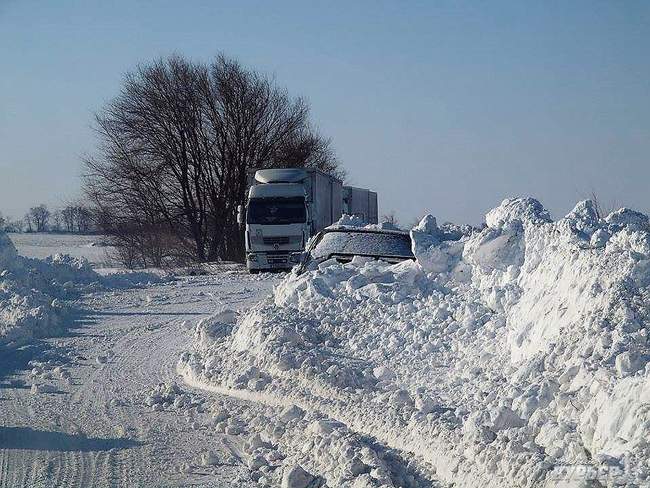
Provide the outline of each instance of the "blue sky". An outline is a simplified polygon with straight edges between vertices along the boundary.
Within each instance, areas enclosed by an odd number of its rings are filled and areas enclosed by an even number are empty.
[[[314,123],[329,137],[353,184],[378,190],[381,212],[394,211],[405,224],[428,211],[444,221],[479,223],[486,211],[508,196],[527,195],[538,197],[557,218],[593,190],[606,202],[650,211],[650,2],[623,1],[365,2],[283,2],[27,0],[0,0],[0,212],[21,216],[30,205],[43,202],[53,206],[78,194],[82,155],[93,152],[92,114],[117,93],[123,74],[143,62],[176,52],[198,60],[208,60],[219,51],[237,58],[249,66],[274,75],[281,86],[310,99]]]

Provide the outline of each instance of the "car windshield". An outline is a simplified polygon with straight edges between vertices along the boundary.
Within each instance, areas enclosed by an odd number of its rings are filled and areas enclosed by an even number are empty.
[[[312,250],[311,255],[312,259],[326,259],[334,255],[356,255],[378,257],[402,257],[406,259],[412,259],[411,240],[409,234],[392,233],[348,231],[331,231],[325,233]]]
[[[264,198],[252,199],[249,203],[247,213],[247,224],[267,224],[276,225],[296,223],[304,223],[306,220],[306,215],[304,197],[295,197],[291,198]]]

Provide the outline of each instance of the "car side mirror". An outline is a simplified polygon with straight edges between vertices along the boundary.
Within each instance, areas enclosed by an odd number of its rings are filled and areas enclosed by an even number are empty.
[[[244,224],[244,208],[242,205],[238,205],[237,210],[237,223],[240,225]]]

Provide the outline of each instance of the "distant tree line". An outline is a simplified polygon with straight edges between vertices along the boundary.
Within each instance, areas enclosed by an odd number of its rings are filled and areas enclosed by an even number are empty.
[[[20,219],[15,220],[5,216],[0,213],[0,230],[7,232],[22,232],[24,225],[23,221]]]
[[[95,229],[92,211],[88,206],[80,203],[74,203],[55,210],[50,210],[44,203],[31,208],[22,219],[18,219],[14,220],[0,215],[0,228],[6,232],[45,232],[86,234],[94,232]]]
[[[110,237],[122,260],[129,267],[161,266],[170,263],[244,259],[243,233],[236,221],[237,206],[244,204],[250,170],[271,167],[315,167],[327,172],[342,174],[328,140],[318,134],[309,122],[309,107],[305,99],[292,97],[270,78],[243,66],[236,61],[221,55],[209,64],[193,62],[177,55],[142,66],[125,78],[120,94],[96,115],[96,127],[100,142],[98,153],[85,161],[84,187],[99,229]]]

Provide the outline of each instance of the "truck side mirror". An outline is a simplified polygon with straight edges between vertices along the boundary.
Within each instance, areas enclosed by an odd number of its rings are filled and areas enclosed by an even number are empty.
[[[237,223],[241,225],[244,224],[244,208],[242,205],[238,205],[237,210]]]

